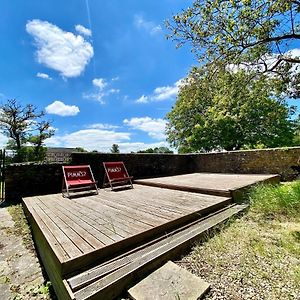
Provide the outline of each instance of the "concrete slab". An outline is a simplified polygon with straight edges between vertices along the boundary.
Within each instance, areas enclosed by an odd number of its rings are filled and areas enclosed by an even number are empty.
[[[131,298],[135,300],[177,300],[181,299],[190,300],[195,300],[202,296],[209,288],[210,285],[200,278],[187,271],[170,261],[152,273],[147,277],[129,290],[128,292]]]

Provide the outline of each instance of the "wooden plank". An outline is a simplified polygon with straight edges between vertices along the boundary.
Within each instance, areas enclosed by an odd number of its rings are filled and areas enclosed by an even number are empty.
[[[121,199],[119,202],[114,201],[110,201],[106,198],[102,198],[102,201],[105,201],[106,204],[111,207],[115,209],[120,210],[129,218],[133,218],[133,219],[137,220],[142,218],[143,223],[145,223],[152,226],[166,222],[171,219],[173,219],[171,217],[165,214],[159,214],[159,212],[151,210],[151,205],[149,205],[149,209],[148,211],[144,208],[141,207],[138,203],[138,201],[136,205],[133,204],[129,201],[125,203],[123,203]]]
[[[39,202],[39,207],[43,209],[44,211],[51,219],[61,231],[64,235],[68,237],[75,247],[79,249],[80,253],[79,254],[89,252],[95,249],[81,237],[74,229],[74,228],[63,215],[60,215],[59,211],[56,210],[56,208],[52,209],[50,208],[38,197],[40,201]],[[77,250],[76,252],[70,252],[69,254],[71,258],[79,256]],[[67,247],[70,248],[70,246]]]
[[[122,224],[115,220],[114,226],[110,223],[106,222],[108,221],[103,218],[103,212],[105,212],[105,208],[94,203],[89,207],[86,205],[81,204],[72,200],[73,201],[67,200],[69,202],[61,201],[60,196],[57,196],[57,200],[61,202],[65,209],[72,210],[73,214],[89,224],[99,231],[105,236],[110,239],[114,241],[118,241],[122,239],[131,235],[130,232],[126,231],[122,228],[121,229]],[[106,244],[111,244],[108,240]],[[97,206],[97,210],[95,210],[95,206]],[[100,212],[97,211],[100,210]]]
[[[94,215],[90,218],[85,215],[83,211],[82,207],[78,207],[73,203],[67,203],[63,201],[59,198],[54,198],[54,202],[57,207],[63,212],[67,214],[72,220],[77,222],[87,231],[98,239],[102,245],[112,244],[111,243],[124,238],[116,234],[113,230],[109,230],[94,220],[96,215]]]
[[[92,228],[80,219],[77,218],[68,211],[62,209],[58,202],[51,200],[53,201],[46,201],[43,199],[39,199],[49,208],[51,208],[54,213],[64,222],[71,228],[75,231],[77,235],[89,245],[90,246],[86,249],[88,250],[80,249],[85,251],[91,251],[98,248],[105,246],[106,245],[93,236],[94,231],[98,232]]]
[[[120,268],[154,250],[160,247],[166,243],[166,236],[172,236],[177,233],[191,227],[196,224],[197,224],[213,215],[213,214],[205,217],[197,220],[174,230],[165,235],[155,239],[136,248],[113,259],[88,270],[68,279],[68,283],[69,283],[73,291],[75,291],[91,283]],[[230,207],[229,205],[226,209]]]
[[[39,208],[39,214],[40,216],[44,221],[51,232],[53,236],[55,236],[62,248],[64,248],[70,257],[74,257],[78,256],[82,253],[73,242],[69,238],[69,237],[65,235],[64,231],[60,229],[58,225],[51,219],[41,206],[40,201],[36,201],[35,205],[38,210]]]
[[[92,214],[96,213],[101,216],[101,221],[111,225],[116,231],[121,230],[128,234],[122,234],[128,237],[133,234],[147,230],[150,228],[154,227],[142,222],[136,221],[121,210],[115,207],[114,204],[110,203],[114,201],[106,201],[102,198],[96,197],[90,197],[85,199],[85,203],[89,206],[93,207],[93,211]],[[102,203],[96,203],[100,201]]]
[[[48,244],[50,245],[59,261],[64,261],[69,259],[70,257],[66,251],[64,249],[59,243],[59,242],[51,232],[46,223],[44,223],[43,219],[40,217],[35,209],[31,204],[32,203],[34,198],[25,198],[23,201],[23,206],[27,213],[27,218],[30,215],[31,218],[35,220],[44,236]]]
[[[262,182],[279,176],[275,174],[235,174],[213,173],[193,173],[191,174],[187,174],[172,176],[161,177],[135,180],[134,183],[171,189],[180,190],[213,195],[224,196],[230,196],[230,191],[232,191],[240,189],[258,182]]]
[[[136,180],[133,182],[142,185],[150,186],[154,187],[158,187],[167,189],[183,191],[197,193],[212,195],[226,197],[230,197],[230,193],[229,191],[225,191],[214,189],[203,188],[197,187],[193,187],[176,184],[169,184],[165,183],[153,182],[140,180]]]
[[[107,212],[119,212],[119,217],[124,219],[126,223],[129,226],[130,223],[136,224],[141,223],[140,228],[144,228],[145,229],[167,221],[169,219],[163,218],[165,217],[154,216],[148,213],[142,212],[138,210],[138,199],[137,201],[136,208],[135,208],[131,206],[129,200],[128,202],[128,206],[119,203],[119,201],[112,201],[108,196],[104,197],[105,196],[101,195],[101,202],[111,209]],[[133,223],[133,219],[136,222],[138,223]]]
[[[41,223],[37,224],[36,220],[31,214],[28,208],[28,203],[23,202],[24,211],[29,222],[31,228],[34,241],[38,251],[38,254],[42,261],[45,269],[55,291],[56,295],[59,300],[71,300],[75,299],[73,292],[64,284],[63,279],[61,275],[61,265],[57,258],[52,249],[54,249],[48,243],[45,237],[40,228]]]
[[[161,265],[166,261],[175,256],[183,250],[189,247],[190,243],[203,234],[203,233],[231,217],[247,207],[244,205],[235,205],[235,206],[216,214],[197,225],[175,235],[166,238],[166,243],[162,246],[140,258],[108,275],[85,287],[74,293],[77,300],[109,299],[113,299],[119,295],[129,284]]]
[[[157,208],[161,207],[172,212],[176,212],[182,214],[186,214],[203,207],[211,205],[213,203],[219,202],[227,198],[222,199],[221,197],[211,196],[203,194],[192,193],[180,191],[166,189],[154,187],[148,187],[140,185],[135,185],[135,189],[136,197],[139,197],[139,204],[142,203],[147,207],[150,203],[152,207]],[[147,199],[143,198],[145,191],[147,194]]]

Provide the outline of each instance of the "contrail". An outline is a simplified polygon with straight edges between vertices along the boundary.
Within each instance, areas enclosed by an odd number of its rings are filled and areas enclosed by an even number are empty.
[[[89,4],[88,0],[85,0],[87,12],[87,15],[90,29],[92,30],[92,24],[90,15],[90,11]]]
[[[89,0],[85,0],[86,7],[88,20],[89,26],[92,33],[93,35],[93,31],[91,18],[90,13]],[[94,51],[94,55],[92,59],[93,63],[94,78],[96,75],[95,76],[96,72],[95,59],[95,53]]]

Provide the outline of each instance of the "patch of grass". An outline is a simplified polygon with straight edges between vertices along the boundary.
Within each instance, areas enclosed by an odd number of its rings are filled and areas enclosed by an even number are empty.
[[[300,215],[300,180],[286,184],[272,185],[259,185],[250,190],[249,197],[251,205],[251,211],[258,214],[262,214],[265,216],[273,218],[276,217],[296,217]]]
[[[35,252],[34,246],[29,226],[26,219],[23,209],[21,204],[15,204],[17,205],[12,205],[8,207],[8,211],[10,214],[14,222],[14,226],[13,229],[8,232],[8,234],[14,234],[22,237],[23,243],[26,248],[27,249],[33,252]]]
[[[278,299],[293,300],[300,299],[300,181],[274,186],[257,186],[250,191],[250,208],[247,214],[241,218],[230,222],[228,227],[224,227],[206,242],[197,244],[192,252],[178,263],[204,279],[211,284],[211,290],[203,299],[250,299],[254,300],[269,299]]]
[[[9,281],[11,281],[9,277],[5,275],[1,275],[0,278],[0,284],[6,284],[11,282]]]
[[[33,296],[40,295],[50,296],[50,294],[51,282],[50,281],[46,282],[46,283],[39,286],[31,290],[32,297]]]

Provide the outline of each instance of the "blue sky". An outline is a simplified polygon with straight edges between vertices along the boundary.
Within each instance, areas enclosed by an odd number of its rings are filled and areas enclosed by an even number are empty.
[[[118,143],[122,152],[135,151],[151,147],[167,145],[164,134],[165,116],[175,102],[179,80],[186,76],[192,65],[197,63],[188,46],[176,50],[175,43],[166,39],[165,20],[188,6],[191,1],[181,0],[142,1],[138,0],[83,0],[45,1],[1,0],[0,35],[1,39],[0,54],[0,99],[2,103],[11,98],[16,98],[23,104],[31,103],[46,111],[46,118],[52,120],[52,124],[56,131],[55,136],[45,142],[47,146],[60,147],[83,147],[90,150],[108,151],[113,143]],[[0,144],[5,145],[6,139],[1,135]]]

